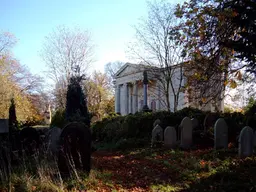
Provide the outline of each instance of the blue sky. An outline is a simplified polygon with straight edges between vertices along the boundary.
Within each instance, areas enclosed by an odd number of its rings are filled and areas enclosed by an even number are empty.
[[[43,43],[44,37],[48,35],[55,28],[60,25],[65,25],[69,27],[77,26],[82,29],[89,30],[92,35],[92,41],[96,46],[95,50],[96,60],[94,64],[93,69],[104,71],[104,65],[108,62],[117,60],[128,61],[125,52],[128,42],[134,37],[134,30],[131,26],[138,23],[139,19],[147,15],[147,5],[145,0],[64,0],[1,0],[0,7],[1,16],[0,19],[0,31],[8,31],[14,34],[18,40],[17,44],[13,50],[14,56],[23,64],[27,65],[33,73],[40,73],[45,70],[45,66],[39,54]]]

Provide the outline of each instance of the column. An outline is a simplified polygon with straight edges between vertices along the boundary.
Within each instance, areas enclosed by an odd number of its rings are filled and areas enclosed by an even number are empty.
[[[115,86],[115,111],[116,113],[120,113],[121,112],[120,109],[120,86],[121,85],[117,84]]]
[[[157,104],[156,108],[157,110],[161,110],[161,88],[159,83],[157,83],[157,103],[155,104]]]
[[[133,113],[136,113],[138,110],[138,86],[137,81],[135,81],[133,87]]]
[[[129,99],[128,104],[129,102],[128,106],[129,104],[129,113],[133,113],[132,109],[133,105],[132,100],[133,102],[133,96],[132,98],[133,93],[133,89],[132,84],[129,84]]]
[[[147,96],[148,92],[147,94],[148,90],[148,82],[149,82],[148,80],[147,71],[144,71],[143,74],[143,81],[144,95],[144,102],[143,111],[145,112],[149,111],[148,102],[148,94]]]
[[[124,101],[124,115],[127,115],[128,113],[128,100],[129,102],[128,97],[128,83],[124,83],[124,99],[123,97]]]

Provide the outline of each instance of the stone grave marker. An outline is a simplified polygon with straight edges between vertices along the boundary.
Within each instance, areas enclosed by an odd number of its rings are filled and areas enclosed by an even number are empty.
[[[256,147],[256,130],[254,133],[254,147]]]
[[[71,176],[74,171],[77,170],[82,170],[87,173],[89,174],[90,173],[91,165],[91,139],[92,141],[90,128],[83,123],[79,122],[74,122],[67,124],[63,129],[60,136],[60,147],[58,159],[58,166],[61,174],[63,178]]]
[[[252,155],[253,153],[254,138],[253,129],[251,127],[247,126],[241,130],[239,137],[239,157],[247,157]]]
[[[156,125],[152,131],[152,133],[151,146],[153,147],[157,144],[161,142],[163,142],[163,130],[160,125]]]
[[[50,153],[56,154],[58,152],[59,148],[59,144],[61,132],[62,131],[61,129],[57,127],[55,127],[51,128],[48,132],[47,139],[47,151],[52,152]]]
[[[214,148],[217,149],[225,148],[226,150],[228,147],[228,127],[224,119],[223,118],[219,118],[216,122],[214,126]]]
[[[177,143],[177,138],[176,129],[173,127],[170,126],[166,127],[166,128],[164,132],[164,146],[170,148],[174,147]]]
[[[198,119],[194,118],[191,119],[192,123],[192,126],[193,130],[199,127],[199,123]]]
[[[188,148],[192,146],[193,140],[192,135],[192,131],[193,127],[192,126],[192,122],[190,118],[188,117],[184,117],[180,125],[181,129],[181,147],[184,148]]]
[[[161,124],[161,121],[158,119],[156,119],[153,124],[153,128],[156,127],[156,126]]]
[[[8,133],[9,131],[9,120],[7,119],[0,119],[0,133]]]
[[[203,125],[204,126],[204,130],[205,132],[209,130],[209,129],[214,127],[215,122],[217,121],[218,117],[216,114],[210,113],[211,114],[207,114],[205,117]]]
[[[29,127],[25,127],[20,131],[19,135],[21,143],[21,149],[25,151],[27,155],[32,155],[38,152],[39,147],[40,143],[40,137],[39,133],[36,129],[36,128]]]

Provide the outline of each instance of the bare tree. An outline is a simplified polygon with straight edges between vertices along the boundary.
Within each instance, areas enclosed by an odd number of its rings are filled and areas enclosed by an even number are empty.
[[[8,32],[3,32],[1,33],[0,34],[0,55],[1,57],[9,52],[11,48],[15,45],[16,41],[16,39],[14,35]]]
[[[152,74],[157,74],[154,78],[158,80],[161,93],[162,102],[168,110],[176,111],[178,109],[179,101],[180,94],[182,90],[184,79],[183,77],[184,73],[183,65],[184,59],[182,50],[181,46],[177,44],[176,40],[170,37],[170,33],[172,29],[175,25],[175,21],[174,10],[172,5],[164,1],[158,1],[160,2],[148,3],[149,7],[148,16],[147,20],[143,20],[139,25],[135,27],[136,33],[136,42],[129,47],[130,52],[135,59],[141,60],[143,64],[145,64],[148,71]],[[173,100],[170,100],[170,95]]]
[[[56,90],[59,91],[57,94],[64,98],[63,93],[66,93],[66,88],[69,80],[73,72],[78,68],[80,74],[86,74],[93,60],[93,44],[92,46],[90,35],[88,31],[84,31],[77,28],[71,29],[64,26],[59,26],[51,33],[46,37],[43,47],[41,55],[46,64],[48,68],[47,75],[58,85]],[[65,90],[60,90],[60,84],[63,85]],[[65,105],[63,102],[61,105]]]
[[[113,81],[115,77],[115,75],[117,72],[125,63],[120,61],[116,61],[114,62],[110,62],[106,64],[105,65],[105,72],[109,81],[110,86],[111,85],[110,87],[112,92],[114,93],[114,85]]]
[[[120,61],[116,61],[114,62],[110,62],[106,64],[105,65],[105,72],[107,75],[107,76],[112,78],[113,79],[116,73],[125,63]]]

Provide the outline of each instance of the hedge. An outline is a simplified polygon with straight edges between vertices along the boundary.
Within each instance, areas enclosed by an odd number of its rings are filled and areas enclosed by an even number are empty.
[[[185,108],[175,113],[165,111],[153,112],[145,112],[147,113],[138,112],[134,114],[130,114],[126,116],[120,116],[118,115],[105,118],[101,121],[96,122],[91,126],[93,139],[95,141],[108,143],[113,142],[119,143],[123,140],[131,140],[132,138],[143,139],[147,139],[150,141],[153,124],[156,119],[162,120],[160,126],[165,129],[168,126],[172,126],[177,129],[181,122],[184,117],[187,116],[191,118],[197,118],[200,123],[199,129],[203,131],[203,124],[205,116],[211,112],[204,112],[197,109],[189,108]],[[246,116],[241,113],[214,113],[219,117],[224,118],[229,128],[229,134],[230,142],[233,142],[243,127],[248,124],[250,117]]]

